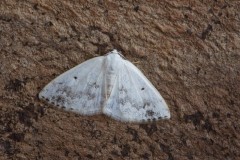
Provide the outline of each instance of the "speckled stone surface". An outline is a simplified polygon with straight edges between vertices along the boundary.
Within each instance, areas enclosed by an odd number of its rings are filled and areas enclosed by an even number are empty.
[[[0,0],[0,159],[47,159],[51,160],[70,159],[148,159],[189,160],[240,159],[240,37],[240,2],[236,0],[229,1],[219,0],[200,0],[124,1],[103,1],[31,0],[20,1],[16,0]],[[132,124],[119,122],[102,115],[88,117],[58,109],[39,100],[37,96],[41,89],[54,78],[65,71],[90,58],[102,55],[114,48],[120,50],[125,57],[136,64],[162,94],[170,109],[172,118],[147,124]]]

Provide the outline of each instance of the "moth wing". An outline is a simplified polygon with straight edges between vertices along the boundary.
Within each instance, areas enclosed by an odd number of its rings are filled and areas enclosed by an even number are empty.
[[[103,66],[104,62],[104,56],[100,57],[97,57],[84,62],[69,70],[62,74],[56,78],[43,88],[43,89],[39,94],[39,98],[47,100],[50,103],[56,106],[66,108],[64,109],[70,110],[86,115],[92,115],[101,112],[102,108],[103,98],[102,87],[104,83],[104,70]]]
[[[117,78],[113,87],[112,92],[103,110],[104,113],[118,120],[128,122],[141,122],[162,119],[170,118],[170,113],[166,103],[160,94],[147,78],[143,75],[141,71],[130,62],[126,60],[123,60],[122,64],[119,68],[119,72],[117,74]]]

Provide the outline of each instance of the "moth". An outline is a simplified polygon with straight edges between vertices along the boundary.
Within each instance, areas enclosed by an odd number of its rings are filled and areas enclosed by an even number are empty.
[[[93,58],[82,63],[60,75],[45,86],[39,94],[39,98],[47,101],[55,106],[63,108],[84,115],[104,114],[121,121],[126,122],[138,122],[153,121],[161,119],[170,119],[170,112],[166,103],[158,91],[139,69],[126,59],[116,50],[114,50],[103,56]]]

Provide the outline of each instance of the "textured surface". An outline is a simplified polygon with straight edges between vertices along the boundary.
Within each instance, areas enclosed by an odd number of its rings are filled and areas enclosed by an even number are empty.
[[[124,159],[200,159],[239,159],[240,153],[240,100],[240,44],[240,3],[236,0],[229,1],[219,0],[176,0],[172,1],[164,0],[160,2],[154,1],[91,2],[47,0],[28,0],[24,1],[8,0],[0,0],[0,7],[0,135],[0,159]],[[104,116],[94,116],[90,117],[82,116],[51,107],[38,99],[37,94],[47,83],[58,75],[84,61],[88,59],[105,53],[114,48],[121,50],[125,57],[136,64],[160,92],[166,101],[171,111],[171,120],[161,121],[155,123],[138,125],[121,123]]]

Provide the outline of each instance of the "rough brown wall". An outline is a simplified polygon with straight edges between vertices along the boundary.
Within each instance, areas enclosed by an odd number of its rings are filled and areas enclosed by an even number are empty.
[[[1,159],[105,159],[152,159],[187,160],[240,159],[240,108],[240,14],[239,10],[240,4],[239,0],[198,0],[120,1],[110,1],[50,0],[0,0],[0,7],[0,155]],[[90,58],[104,54],[114,48],[121,50],[125,57],[136,64],[152,82],[160,92],[168,104],[172,115],[171,119],[148,124],[127,124],[116,121],[102,115],[87,117],[67,112],[45,104],[36,97],[39,91],[53,78],[74,66]]]

